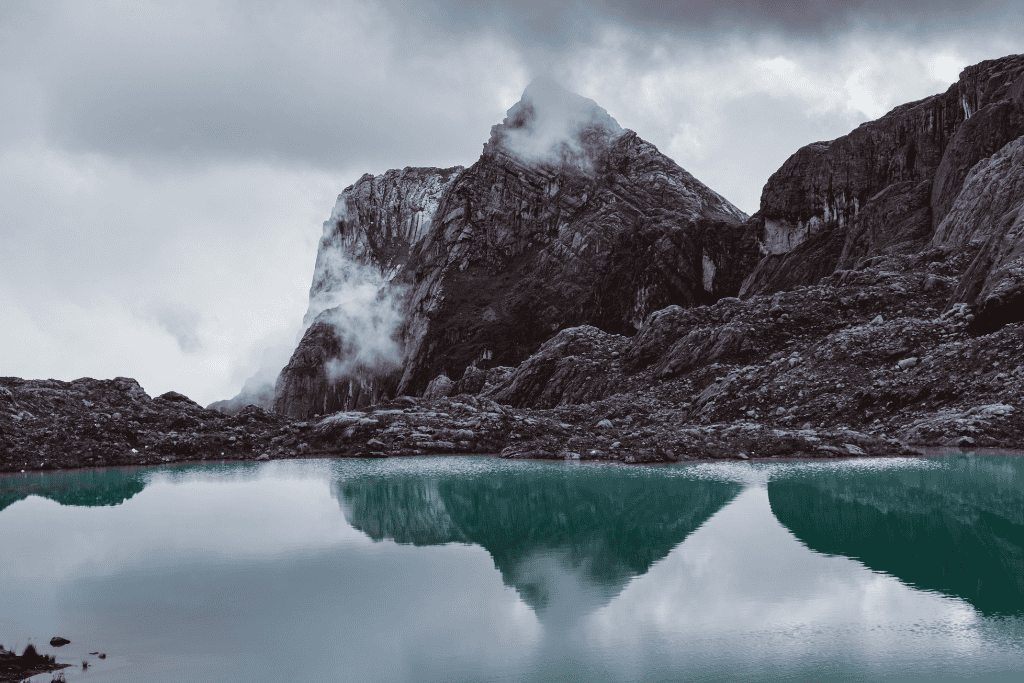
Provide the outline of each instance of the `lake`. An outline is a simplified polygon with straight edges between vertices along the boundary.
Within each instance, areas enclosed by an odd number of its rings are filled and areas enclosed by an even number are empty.
[[[92,664],[65,670],[67,681],[723,681],[1020,680],[1024,672],[1024,459],[1014,456],[953,454],[938,458],[675,465],[659,467],[498,460],[484,457],[282,461],[0,476],[0,644],[20,651],[29,641],[61,661]],[[47,643],[56,634],[73,642],[57,651]]]

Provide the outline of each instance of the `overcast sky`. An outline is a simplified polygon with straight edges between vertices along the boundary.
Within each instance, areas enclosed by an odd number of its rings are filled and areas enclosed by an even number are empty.
[[[631,128],[748,213],[756,211],[763,182],[792,153],[805,143],[834,138],[900,104],[945,90],[966,64],[1024,51],[1024,3],[947,0],[764,3],[748,0],[681,2],[597,0],[511,3],[462,0],[381,0],[375,3],[326,0],[0,1],[0,374],[33,378],[136,377],[151,395],[177,389],[203,404],[234,395],[268,348],[292,345],[306,304],[318,237],[339,192],[365,172],[380,173],[391,167],[468,165],[532,77],[545,74],[605,107],[624,127]]]

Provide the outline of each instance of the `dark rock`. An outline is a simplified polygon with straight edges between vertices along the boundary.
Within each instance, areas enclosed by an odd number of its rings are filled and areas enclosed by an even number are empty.
[[[186,396],[174,391],[169,391],[157,397],[158,400],[162,399],[163,400],[178,403],[186,403],[198,407],[199,405]]]
[[[58,648],[71,643],[71,641],[62,637],[52,637],[49,644],[53,647]]]
[[[1006,99],[986,105],[969,118],[959,127],[951,140],[935,173],[934,188],[931,202],[935,225],[941,223],[955,203],[969,172],[978,162],[991,156],[1007,144],[1024,134],[1024,74],[1017,78]]]
[[[1021,123],[1021,77],[1024,72],[1024,56],[1014,55],[969,66],[945,93],[904,105],[834,141],[810,144],[793,155],[768,181],[762,193],[760,210],[754,217],[762,226],[760,238],[769,261],[744,283],[744,294],[770,293],[817,282],[830,267],[847,267],[857,257],[873,253],[875,243],[884,250],[907,251],[927,236],[921,199],[922,183],[933,180],[931,227],[944,219],[966,175],[975,164],[1013,138]],[[788,261],[777,256],[791,253],[812,237],[828,235],[848,247],[849,259],[840,264],[833,248],[804,249]],[[871,209],[875,214],[858,227],[856,218],[876,197],[883,201]],[[878,194],[895,185],[902,185],[886,195]],[[791,271],[794,266],[801,268],[797,275]]]
[[[389,301],[394,294],[387,286],[403,268],[413,247],[430,228],[441,195],[463,169],[454,167],[446,169],[430,168],[410,168],[389,171],[377,177],[367,174],[340,194],[330,219],[325,222],[316,261],[305,323],[309,325],[286,367],[280,372],[274,390],[273,406],[278,412],[300,419],[369,405],[393,390],[397,378],[389,377],[396,368],[355,362],[361,349],[351,330],[366,326],[366,320],[350,319],[345,306],[337,305],[358,288],[381,288],[381,301]],[[387,337],[391,331],[382,327],[381,335]]]
[[[790,289],[800,285],[814,284],[835,271],[841,257],[846,240],[846,234],[841,228],[835,227],[814,234],[801,242],[791,250],[783,253],[770,254],[760,261],[752,273],[744,280],[739,296],[744,299],[757,294],[767,294]]]
[[[617,374],[611,354],[625,349],[627,341],[624,337],[608,334],[590,325],[563,330],[542,345],[538,352],[524,362],[500,384],[484,395],[500,403],[516,406],[549,408],[559,405],[589,402],[601,399],[617,386]]]
[[[847,235],[836,268],[841,269],[852,269],[863,259],[883,254],[914,253],[921,251],[927,244],[932,234],[931,181],[926,180],[918,182],[912,181],[892,184],[873,197],[860,209]]]
[[[0,471],[39,470],[76,467],[154,464],[187,459],[239,459],[249,457],[289,428],[290,420],[250,405],[234,417],[205,409],[175,391],[152,400],[134,379],[97,380],[85,378],[71,382],[0,378],[0,397],[6,397],[5,404],[16,407],[16,412],[0,409]]]
[[[487,382],[488,372],[482,369],[471,365],[466,367],[462,377],[456,384],[454,390],[454,394],[477,394],[483,390]]]
[[[323,234],[319,246],[310,293],[310,306],[305,319],[307,326],[323,311],[336,305],[335,296],[345,290],[346,286],[361,278],[360,269],[366,269],[378,277],[380,282],[390,282],[407,263],[411,249],[429,232],[442,193],[464,169],[460,166],[443,169],[407,167],[401,170],[390,170],[379,176],[366,174],[340,194],[330,218],[324,223]]]
[[[343,337],[347,324],[338,324],[337,316],[343,316],[344,312],[337,308],[322,312],[306,332],[287,365],[278,377],[275,393],[274,411],[296,419],[307,419],[317,414],[325,414],[364,407],[380,400],[394,387],[397,376],[388,377],[388,367],[366,365],[358,361],[360,349],[354,339]],[[398,368],[391,366],[391,372],[394,376]]]
[[[430,382],[425,389],[423,397],[426,399],[434,399],[447,397],[454,393],[455,387],[455,383],[445,375],[439,375]]]

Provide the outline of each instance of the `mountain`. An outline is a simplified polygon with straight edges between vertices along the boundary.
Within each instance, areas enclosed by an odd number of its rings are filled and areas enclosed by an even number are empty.
[[[342,193],[321,238],[306,321],[310,326],[276,385],[275,411],[298,419],[358,407],[395,392],[420,394],[436,375],[460,376],[468,366],[487,368],[520,363],[560,330],[587,323],[615,333],[634,333],[650,313],[668,305],[694,306],[738,293],[742,275],[753,267],[758,255],[753,235],[744,232],[745,214],[629,130],[623,129],[603,108],[542,78],[530,85],[502,123],[493,127],[480,159],[468,169],[406,169],[363,178]],[[375,349],[373,359],[360,358],[369,346]]]
[[[797,151],[769,179],[762,192],[760,209],[751,222],[766,256],[744,282],[741,296],[782,291],[815,283],[838,269],[852,269],[863,259],[883,254],[909,254],[927,247],[961,244],[951,237],[956,231],[940,228],[965,188],[965,181],[975,166],[1024,133],[1024,56],[1014,55],[969,66],[944,93],[906,104],[834,141],[813,143]],[[962,212],[952,222],[963,221]]]
[[[595,104],[546,81],[535,81],[492,132],[478,161],[467,169],[407,169],[364,179],[344,192],[320,247],[306,334],[277,383],[276,409],[296,419],[328,414],[302,437],[312,451],[348,455],[500,452],[504,458],[608,459],[627,463],[732,458],[883,456],[913,452],[909,445],[973,448],[1024,448],[1024,57],[1013,55],[968,67],[946,92],[901,106],[839,138],[799,149],[766,183],[758,213],[745,216]]]

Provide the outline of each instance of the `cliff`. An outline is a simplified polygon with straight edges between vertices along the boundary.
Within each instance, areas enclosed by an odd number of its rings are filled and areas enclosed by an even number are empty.
[[[861,259],[886,253],[912,253],[924,248],[955,202],[972,167],[1024,133],[1024,56],[1014,55],[969,66],[946,92],[902,106],[834,141],[813,143],[796,152],[768,181],[762,192],[761,205],[751,227],[759,234],[765,258],[743,283],[742,296],[780,291],[813,283],[837,269],[851,269]],[[798,274],[792,269],[803,264]]]

